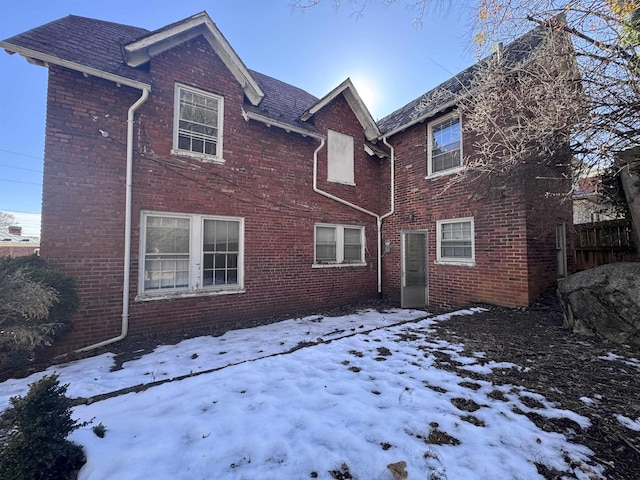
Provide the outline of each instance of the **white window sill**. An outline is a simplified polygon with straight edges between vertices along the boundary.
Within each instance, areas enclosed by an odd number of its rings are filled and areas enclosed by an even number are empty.
[[[327,181],[331,183],[342,184],[342,185],[351,186],[356,186],[355,182],[341,181],[342,180],[333,179],[329,179],[328,177]]]
[[[234,288],[236,289],[201,290],[195,291],[191,290],[175,291],[149,292],[136,295],[135,301],[142,301],[140,302],[148,301],[165,300],[179,298],[186,298],[201,297],[225,295],[246,293],[245,288]]]
[[[441,171],[434,173],[429,174],[424,178],[428,179],[431,179],[438,178],[443,176],[455,174],[463,170],[462,166],[458,167],[457,167]]]
[[[197,153],[185,150],[173,149],[171,151],[172,155],[191,158],[200,160],[204,162],[217,163],[221,164],[226,163],[224,159],[220,157],[204,154]]]
[[[352,263],[316,263],[312,264],[312,268],[334,268],[355,267],[366,267],[368,263],[360,262],[354,262]]]
[[[477,265],[475,261],[473,260],[466,261],[462,260],[454,260],[440,259],[435,262],[436,265],[448,265],[455,266],[472,267],[476,267]]]

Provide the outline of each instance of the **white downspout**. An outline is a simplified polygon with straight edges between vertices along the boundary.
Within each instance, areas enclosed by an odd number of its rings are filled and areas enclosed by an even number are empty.
[[[394,155],[394,148],[387,142],[386,137],[383,137],[383,143],[391,148],[391,210],[385,214],[381,216],[343,199],[322,190],[318,188],[317,184],[318,164],[318,154],[325,144],[325,138],[320,138],[321,142],[318,148],[314,151],[313,158],[313,189],[315,192],[342,204],[366,214],[375,218],[377,227],[377,290],[379,295],[382,296],[382,268],[381,264],[382,256],[382,237],[381,233],[383,220],[394,213],[395,182]]]
[[[133,159],[134,127],[134,113],[147,99],[149,95],[149,88],[143,88],[141,97],[128,109],[127,126],[126,165],[126,194],[125,217],[124,264],[123,292],[122,297],[122,324],[121,333],[119,336],[76,350],[76,352],[84,352],[96,349],[119,341],[125,338],[128,334],[129,318],[129,299],[130,279],[131,257],[130,253],[131,249],[131,243],[132,191]]]
[[[390,151],[390,180],[391,194],[390,211],[378,218],[378,286],[379,284],[378,290],[379,296],[382,296],[382,292],[381,288],[382,282],[382,221],[386,218],[392,215],[395,211],[395,150],[393,146],[387,142],[387,138],[386,136],[381,138],[385,145],[389,147]]]

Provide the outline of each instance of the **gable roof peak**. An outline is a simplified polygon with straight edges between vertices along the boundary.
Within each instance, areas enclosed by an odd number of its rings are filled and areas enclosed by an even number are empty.
[[[367,139],[370,140],[376,139],[381,135],[377,125],[366,106],[362,100],[350,78],[348,78],[319,100],[301,115],[300,120],[306,121],[331,102],[340,95],[343,95],[347,102],[359,121],[363,128]]]
[[[124,55],[126,63],[133,68],[148,62],[151,58],[164,52],[176,46],[199,36],[203,36],[222,60],[242,87],[246,96],[253,105],[258,105],[264,96],[264,93],[240,58],[209,16],[207,12],[203,11],[177,22],[168,25],[144,35],[124,45]]]
[[[402,107],[381,119],[378,123],[380,129],[385,136],[391,136],[416,124],[421,123],[434,116],[456,106],[462,97],[470,94],[474,77],[480,68],[487,64],[490,58],[500,57],[508,68],[512,69],[531,60],[548,36],[553,23],[538,26],[529,31],[507,44],[503,44],[498,50],[483,58]],[[562,22],[562,16],[552,18],[554,22]]]

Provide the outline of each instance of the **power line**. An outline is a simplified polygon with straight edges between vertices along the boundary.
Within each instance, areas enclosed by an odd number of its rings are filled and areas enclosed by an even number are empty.
[[[24,184],[28,184],[33,185],[42,186],[42,183],[30,182],[14,180],[4,179],[0,179],[1,182],[17,183]]]
[[[19,211],[10,209],[0,208],[0,211],[3,211],[9,213],[32,214],[35,215],[41,215],[41,212],[33,212]]]
[[[41,170],[31,169],[22,167],[12,166],[13,165],[0,164],[0,167],[3,167],[17,169],[35,172],[40,173],[44,172]]]
[[[43,158],[41,157],[31,155],[13,151],[4,149],[0,149],[0,152],[3,152],[12,154],[40,160],[43,160]]]

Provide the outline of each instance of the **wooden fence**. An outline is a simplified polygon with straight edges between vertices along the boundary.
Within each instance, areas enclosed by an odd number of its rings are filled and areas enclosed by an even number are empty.
[[[631,225],[624,221],[616,220],[589,224],[574,224],[575,237],[576,271],[584,270],[604,264],[637,260],[637,248],[634,243]]]

